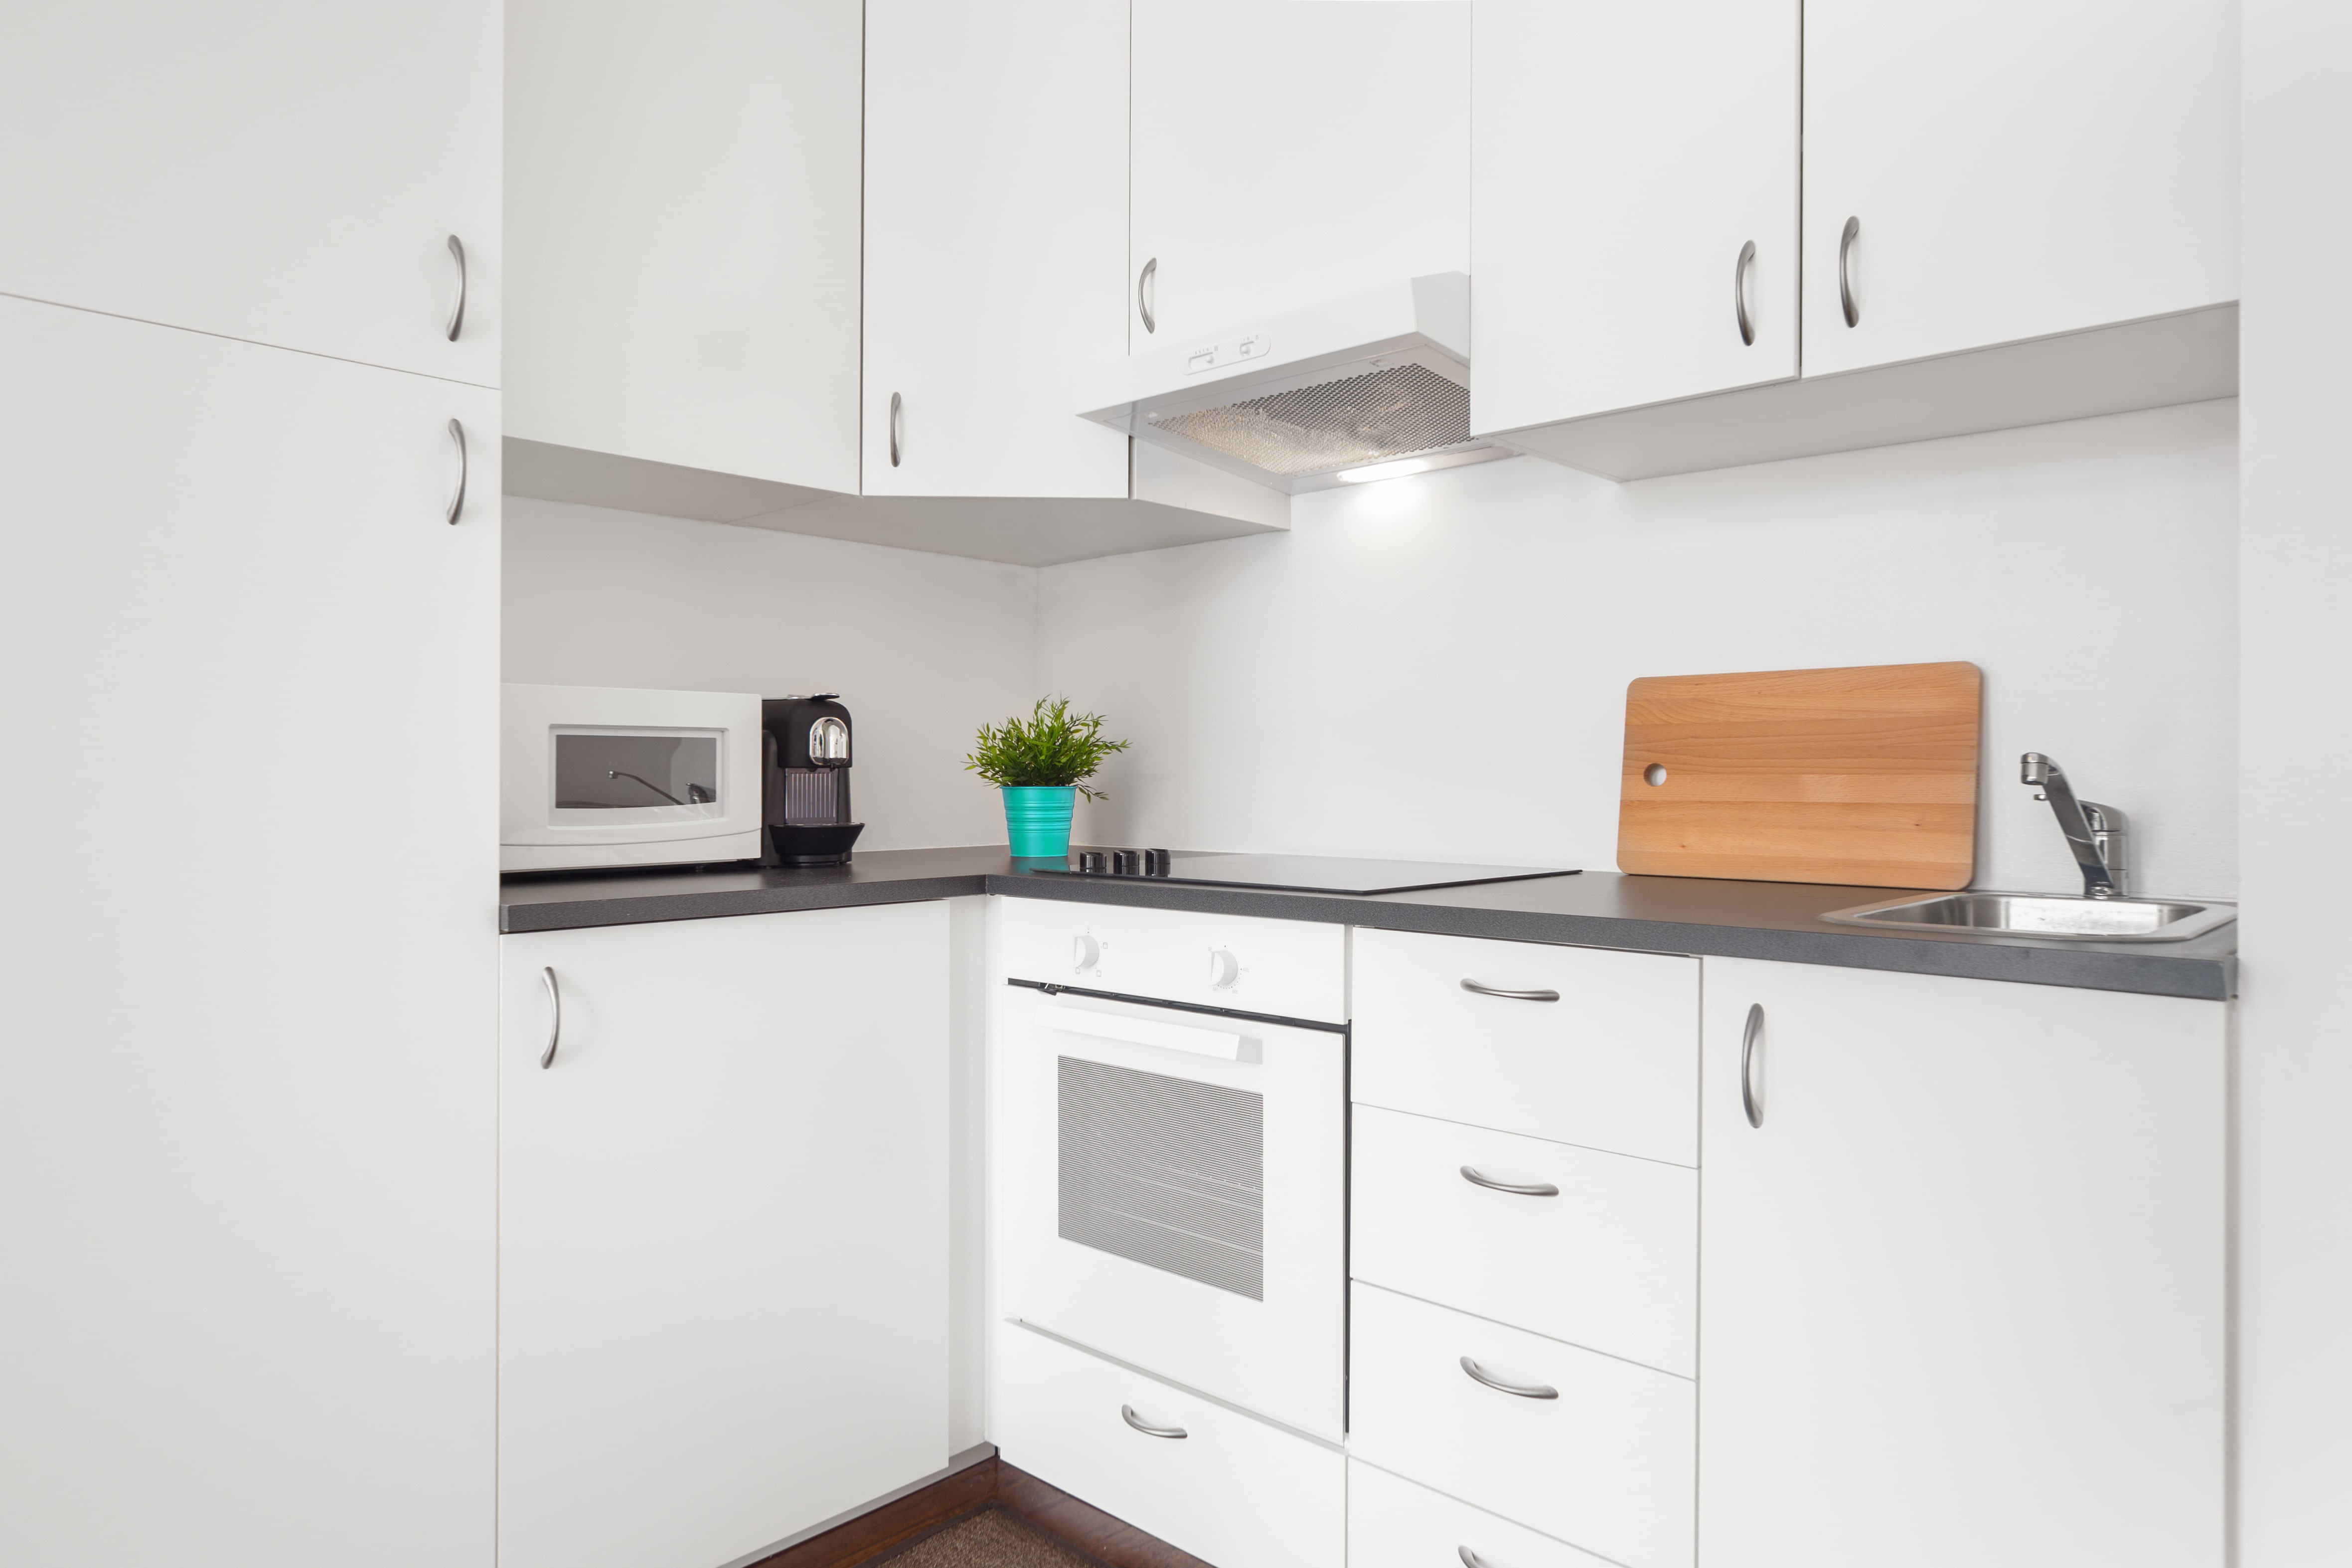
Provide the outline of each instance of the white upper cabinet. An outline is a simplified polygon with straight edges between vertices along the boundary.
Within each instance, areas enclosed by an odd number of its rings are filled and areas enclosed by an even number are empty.
[[[501,9],[497,0],[406,0],[401,5],[324,5],[264,0],[188,5],[79,0],[74,5],[12,5],[0,65],[0,292],[482,384],[499,381],[499,121]],[[464,247],[464,321],[454,342],[448,333],[461,289],[451,235]]]
[[[1134,0],[1133,14],[1133,200],[1125,298],[1129,351],[1141,351],[1418,275],[1469,269],[1469,5],[1454,0]]]
[[[499,1065],[499,1562],[502,1568],[618,1568],[731,1563],[943,1468],[949,1457],[948,913],[944,903],[925,902],[519,934],[501,939]]]
[[[866,9],[865,363],[862,478],[869,496],[1128,498],[1128,438],[1077,417],[1079,370],[1124,354],[1128,17],[1125,6],[1102,0],[870,0]]]
[[[1799,370],[1798,252],[1801,16],[1796,0],[1702,0],[1665,6],[1650,0],[1478,0],[1473,31],[1473,421],[1487,433],[1795,376]]]
[[[1710,957],[1706,960],[1702,1083],[1699,1562],[1710,1568],[1978,1568],[1981,1566],[2206,1568],[2224,1561],[2226,1009],[2210,1002]]]
[[[2237,298],[2238,7],[2220,0],[1811,0],[1805,6],[1805,374],[1815,375],[2212,306]],[[1849,328],[1841,297],[1841,243],[1850,219],[1857,229],[1843,262],[1858,323]]]
[[[857,489],[861,8],[856,0],[694,0],[653,7],[617,0],[514,0],[508,7],[508,434],[530,442],[829,492]],[[530,493],[602,500],[589,484],[617,477],[609,463],[583,475],[555,463],[553,487],[526,478]],[[640,504],[711,514],[639,479]],[[737,516],[807,498],[789,492],[752,490]]]

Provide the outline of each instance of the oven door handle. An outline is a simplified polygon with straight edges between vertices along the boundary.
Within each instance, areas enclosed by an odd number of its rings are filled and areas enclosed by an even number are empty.
[[[1040,1026],[1057,1031],[1126,1043],[1161,1047],[1228,1061],[1242,1061],[1246,1037],[1234,1032],[1077,1007],[1057,998],[1039,996],[1034,1014]]]

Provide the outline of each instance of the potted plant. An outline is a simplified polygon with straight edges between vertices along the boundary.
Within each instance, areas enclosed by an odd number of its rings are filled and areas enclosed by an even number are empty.
[[[1108,754],[1128,749],[1128,741],[1107,741],[1101,734],[1102,714],[1073,714],[1066,698],[1040,698],[1027,720],[1016,715],[999,725],[982,724],[965,766],[1002,791],[1013,858],[1066,858],[1076,797],[1082,793],[1090,800],[1108,798],[1087,784]]]

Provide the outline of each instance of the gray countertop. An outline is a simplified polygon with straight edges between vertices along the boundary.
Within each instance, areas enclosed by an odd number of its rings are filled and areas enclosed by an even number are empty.
[[[1284,892],[1037,876],[1008,858],[1002,847],[859,852],[848,867],[807,869],[647,869],[509,878],[501,892],[500,931],[517,932],[939,899],[986,893],[1350,924],[1413,931],[1822,964],[2219,1000],[2235,993],[2235,925],[2183,942],[2102,944],[1927,931],[1877,931],[1822,923],[1821,913],[1900,895],[1905,889],[1633,876],[1604,872],[1370,896]]]

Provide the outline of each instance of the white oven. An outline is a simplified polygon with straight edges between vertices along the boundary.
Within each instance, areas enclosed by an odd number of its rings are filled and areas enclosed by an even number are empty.
[[[502,687],[500,865],[502,871],[733,861],[761,854],[761,698],[751,694],[509,684]]]
[[[1334,1442],[1344,1435],[1347,1051],[1342,934],[1337,928],[1014,899],[1003,902],[1001,983],[993,1003],[992,1154],[998,1313]],[[1321,1019],[1259,1013],[1252,1003],[1310,1006]],[[1315,972],[1302,1005],[1301,967]]]

